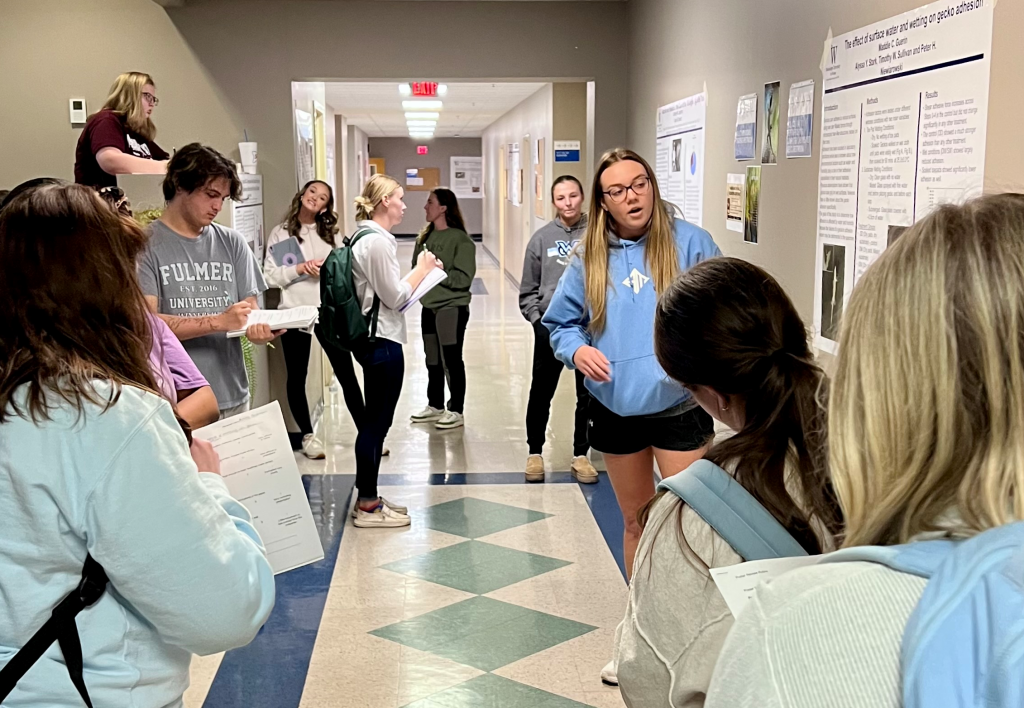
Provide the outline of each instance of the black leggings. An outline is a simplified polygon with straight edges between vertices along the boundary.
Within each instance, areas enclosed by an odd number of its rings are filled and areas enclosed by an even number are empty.
[[[428,404],[435,409],[445,409],[444,395],[446,379],[451,395],[447,407],[449,411],[460,414],[464,412],[467,383],[463,351],[466,330],[469,318],[469,306],[457,306],[434,311],[423,307],[421,322],[428,377]]]
[[[312,336],[299,330],[288,330],[280,338],[286,365],[287,373],[286,387],[288,404],[293,418],[299,429],[299,435],[304,436],[313,433],[306,391],[306,384],[311,346]]]

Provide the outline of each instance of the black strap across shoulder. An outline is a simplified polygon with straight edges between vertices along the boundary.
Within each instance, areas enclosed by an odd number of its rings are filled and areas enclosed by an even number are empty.
[[[59,644],[71,679],[88,708],[93,708],[83,677],[83,662],[82,649],[75,618],[81,611],[97,602],[105,591],[108,579],[103,567],[90,556],[86,556],[80,582],[77,588],[66,596],[52,611],[50,618],[0,670],[0,704],[4,701],[27,671],[37,662],[56,640]]]

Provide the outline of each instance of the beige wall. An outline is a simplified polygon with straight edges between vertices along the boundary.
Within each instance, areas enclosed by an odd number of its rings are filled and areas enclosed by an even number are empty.
[[[708,95],[705,176],[704,223],[726,254],[741,257],[765,267],[781,281],[807,322],[811,321],[814,283],[821,75],[819,67],[825,38],[830,28],[835,36],[926,4],[923,0],[859,0],[853,3],[824,0],[630,0],[630,93],[629,144],[654,162],[656,108],[700,91],[706,80]],[[732,159],[737,97],[763,90],[763,83],[780,79],[785,97],[791,83],[812,78],[816,80],[813,159],[785,160],[763,169],[759,245],[745,244],[740,234],[726,230],[724,220],[726,173],[743,171],[744,164]],[[986,179],[992,186],[1021,188],[1020,165],[1024,163],[1024,144],[1018,131],[1024,106],[1020,75],[1024,72],[1024,44],[1020,40],[1020,28],[1024,26],[1024,0],[1000,0],[995,11],[986,171]]]
[[[552,136],[553,86],[547,84],[500,118],[485,130],[482,143],[484,174],[483,245],[516,281],[520,279],[525,248],[531,235],[542,221],[534,215],[534,145],[537,140],[544,139],[547,146],[551,144]],[[523,172],[522,204],[517,207],[501,193],[501,172],[506,168],[501,159],[501,148],[505,145],[507,162],[507,147],[513,143],[520,143],[520,165]],[[545,177],[550,180],[552,159],[550,150],[545,150]],[[502,212],[504,216],[504,249],[500,240]],[[510,169],[507,176],[510,182],[517,177]]]
[[[528,2],[321,2],[309,0],[237,1],[208,0],[166,10],[178,29],[188,42],[228,103],[239,111],[252,138],[259,141],[269,210],[281,210],[294,178],[288,105],[289,83],[294,80],[416,79],[595,79],[597,84],[597,121],[594,138],[599,150],[625,141],[627,44],[622,32],[627,23],[628,3]]]
[[[369,138],[370,157],[386,159],[387,173],[404,184],[406,168],[438,168],[440,172],[440,186],[451,188],[450,157],[475,157],[481,155],[481,138],[437,138],[427,141],[398,137],[387,138]],[[397,235],[417,235],[425,224],[424,208],[430,192],[406,190],[404,201],[408,208],[404,221],[392,231]],[[482,199],[460,199],[459,205],[469,234],[482,234]],[[418,145],[427,145],[429,155],[422,156],[417,154]]]
[[[72,179],[75,147],[82,129],[69,123],[69,98],[85,97],[90,113],[100,110],[115,76],[128,70],[144,71],[155,76],[160,103],[153,116],[158,128],[157,142],[168,151],[198,140],[238,158],[237,144],[242,138],[243,121],[201,64],[161,7],[148,0],[0,0],[0,188],[9,188],[27,179],[41,175]]]
[[[547,189],[550,194],[550,186],[555,178],[562,175],[570,175],[576,177],[584,186],[584,194],[587,194],[590,177],[587,158],[590,154],[588,137],[587,86],[585,82],[553,84],[553,141],[581,141],[580,162],[571,162],[555,163],[553,157],[553,144],[549,143],[546,148],[550,154],[552,168],[547,177]],[[551,220],[555,215],[549,198],[546,202],[545,220]]]

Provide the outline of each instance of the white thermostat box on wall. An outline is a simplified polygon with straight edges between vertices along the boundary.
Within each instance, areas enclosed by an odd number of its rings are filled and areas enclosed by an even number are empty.
[[[70,120],[72,124],[84,124],[87,119],[87,113],[86,102],[84,98],[70,98]]]

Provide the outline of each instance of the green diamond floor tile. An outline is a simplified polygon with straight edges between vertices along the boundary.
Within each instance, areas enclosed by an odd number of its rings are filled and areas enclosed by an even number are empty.
[[[476,597],[426,614],[372,631],[372,635],[434,654],[483,671],[492,671],[531,655],[593,631],[595,627],[484,597]]]
[[[589,708],[584,704],[491,674],[485,674],[408,705],[404,708]]]
[[[571,564],[570,562],[520,551],[478,541],[468,541],[418,556],[381,566],[387,570],[472,593],[482,595]]]
[[[422,523],[427,527],[439,531],[472,539],[479,538],[512,528],[548,518],[550,514],[469,497],[466,497],[429,507],[424,511]]]

